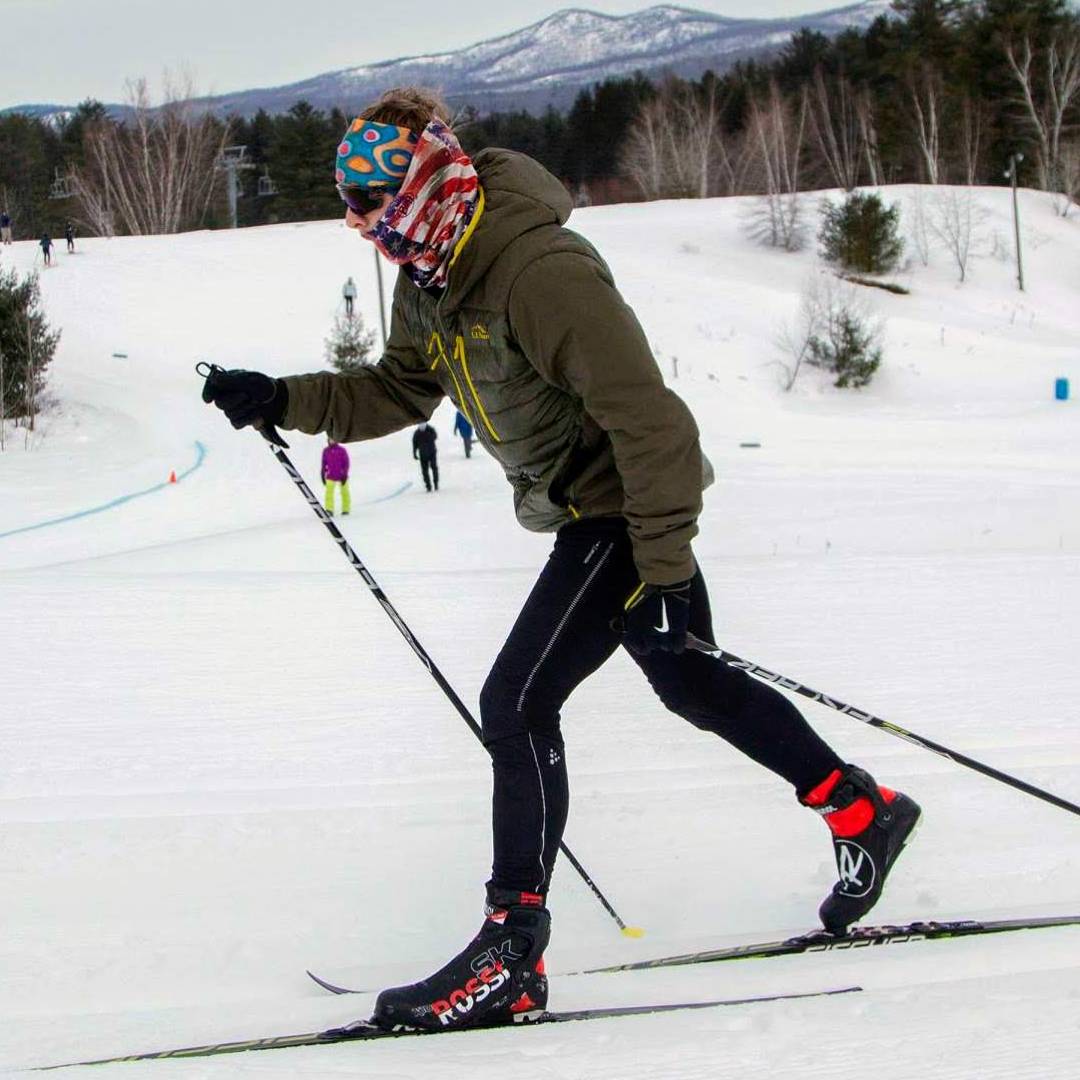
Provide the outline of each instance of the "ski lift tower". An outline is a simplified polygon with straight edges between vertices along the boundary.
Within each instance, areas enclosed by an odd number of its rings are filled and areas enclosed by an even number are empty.
[[[230,227],[235,229],[237,225],[237,201],[241,194],[239,173],[243,170],[250,170],[256,167],[253,163],[246,161],[246,146],[242,145],[224,147],[216,164],[217,168],[225,172],[229,214]]]

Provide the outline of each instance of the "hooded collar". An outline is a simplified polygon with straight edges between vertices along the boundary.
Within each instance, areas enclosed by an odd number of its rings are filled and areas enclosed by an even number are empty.
[[[470,291],[484,276],[498,257],[512,241],[525,233],[542,226],[564,224],[572,211],[572,201],[563,184],[540,164],[528,156],[509,150],[491,148],[479,152],[473,160],[479,177],[483,202],[481,211],[475,214],[467,233],[463,235],[449,272],[441,307],[445,311],[458,307]]]

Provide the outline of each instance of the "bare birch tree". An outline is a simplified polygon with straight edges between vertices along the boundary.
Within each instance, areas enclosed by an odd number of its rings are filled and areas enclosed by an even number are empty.
[[[884,171],[881,162],[876,120],[872,96],[868,88],[864,87],[856,96],[856,112],[859,132],[869,183],[874,186],[884,183]]]
[[[985,110],[985,104],[972,99],[970,95],[965,94],[960,103],[959,140],[958,151],[965,184],[973,187],[979,182],[982,159]]]
[[[929,220],[924,192],[920,187],[915,187],[908,199],[908,213],[904,216],[908,222],[908,238],[919,260],[923,267],[928,267],[930,260],[930,235]]]
[[[818,67],[804,91],[807,97],[807,108],[813,144],[816,148],[819,159],[832,185],[846,191],[852,191],[858,184],[861,159],[863,155],[863,136],[856,103],[856,95],[849,80],[841,74],[828,81],[822,69]]]
[[[960,283],[965,282],[971,256],[983,240],[982,229],[986,219],[986,212],[975,203],[972,189],[951,187],[940,191],[933,198],[929,219],[929,230],[941,243],[952,257],[957,267]]]
[[[210,206],[217,179],[214,167],[228,138],[228,127],[206,112],[197,113],[190,103],[195,91],[189,78],[178,88],[167,79],[164,104],[155,108],[151,103],[145,79],[128,84],[130,117],[120,122],[105,118],[88,125],[84,147],[87,164],[73,170],[71,177],[85,217],[94,230],[109,236],[115,227],[134,235],[175,233],[202,223]]]
[[[804,245],[806,233],[800,196],[800,172],[805,140],[808,104],[804,95],[795,108],[784,98],[777,83],[773,80],[765,97],[753,100],[750,105],[748,125],[747,158],[753,171],[750,175],[755,186],[762,194],[746,218],[746,231],[760,242],[789,251],[799,250]]]
[[[29,447],[29,434],[34,431],[36,410],[36,375],[34,367],[33,339],[30,320],[27,314],[25,327],[26,333],[27,361],[27,376],[25,382],[25,392],[27,425],[25,437],[25,447]]]
[[[667,164],[671,159],[674,148],[674,131],[668,111],[663,100],[659,97],[642,104],[630,128],[620,154],[621,171],[634,183],[648,201],[665,196],[669,180]]]
[[[715,81],[709,80],[701,96],[689,87],[675,97],[677,117],[685,140],[684,153],[675,159],[685,167],[685,186],[699,198],[706,198],[713,193],[716,186],[714,168],[720,167],[725,155],[716,151],[722,150],[722,143],[716,138],[720,117],[720,105]]]
[[[927,62],[908,72],[907,83],[908,94],[912,107],[912,123],[926,182],[935,185],[944,182],[941,141],[942,129],[943,82],[940,72]]]
[[[699,198],[737,193],[746,170],[739,140],[725,134],[721,124],[722,103],[716,82],[707,82],[702,92],[679,80],[670,79],[665,82],[656,98],[643,104],[630,130],[620,155],[622,172],[637,185],[646,198],[694,197]]]
[[[1067,217],[1074,205],[1080,202],[1080,140],[1073,139],[1063,146],[1062,153],[1062,186],[1061,196],[1064,201],[1064,206],[1060,212],[1062,217]]]
[[[1041,189],[1049,191],[1061,191],[1062,156],[1063,137],[1069,132],[1068,113],[1080,95],[1080,32],[1073,30],[1054,37],[1041,58],[1041,80],[1034,69],[1036,59],[1030,40],[1027,36],[1018,50],[1012,41],[1006,45],[1006,57],[1018,84],[1018,99],[1037,145],[1037,167]]]

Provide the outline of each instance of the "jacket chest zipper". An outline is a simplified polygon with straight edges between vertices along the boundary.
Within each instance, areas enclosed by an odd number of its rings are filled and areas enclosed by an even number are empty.
[[[469,371],[463,335],[456,335],[453,357],[460,365],[462,375],[469,389],[471,398],[477,414],[482,421],[484,427],[495,442],[501,442],[501,438],[493,426],[485,410]],[[480,427],[470,414],[462,384],[451,360],[447,354],[440,333],[436,330],[432,334],[428,344],[428,355],[436,355],[430,369],[434,371],[440,361],[444,362],[457,391],[462,410],[470,424],[479,432]]]

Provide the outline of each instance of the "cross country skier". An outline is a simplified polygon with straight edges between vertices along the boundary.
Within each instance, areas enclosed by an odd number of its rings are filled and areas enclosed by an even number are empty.
[[[714,640],[709,597],[692,549],[708,470],[690,410],[664,383],[644,334],[594,247],[564,227],[572,202],[560,181],[523,154],[488,148],[471,159],[462,151],[438,99],[411,88],[387,92],[352,123],[338,148],[336,177],[349,225],[399,267],[390,338],[380,363],[354,374],[319,373],[274,379],[255,371],[232,371],[208,379],[202,396],[222,409],[235,427],[275,425],[345,441],[371,439],[428,420],[445,396],[475,420],[477,436],[507,473],[519,522],[530,530],[556,532],[554,548],[479,694],[484,741],[493,761],[494,856],[484,921],[476,937],[441,969],[423,981],[381,992],[374,1011],[377,1024],[433,1029],[504,1023],[544,1008],[548,996],[542,956],[551,932],[546,899],[568,809],[568,780],[559,712],[573,689],[624,645],[667,709],[732,745],[791,784],[800,802],[822,815],[831,832],[840,877],[819,910],[825,928],[838,933],[869,912],[921,813],[916,803],[839,758],[780,692],[688,644]]]

